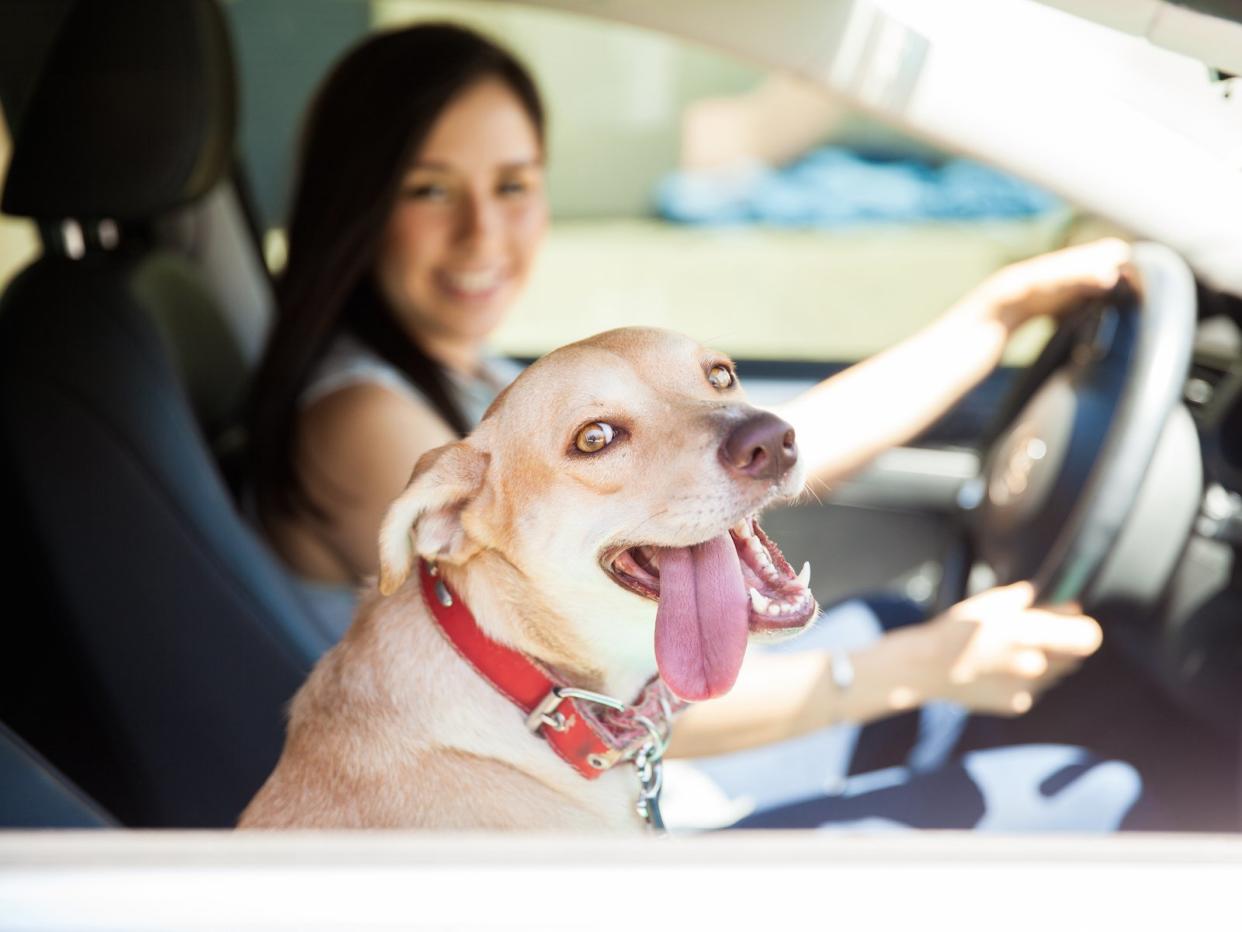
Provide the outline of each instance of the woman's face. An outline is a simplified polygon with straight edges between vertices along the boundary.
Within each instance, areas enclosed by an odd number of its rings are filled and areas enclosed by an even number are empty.
[[[518,97],[499,79],[485,79],[464,90],[445,107],[404,177],[381,242],[376,271],[379,287],[405,329],[425,347],[479,345],[500,321],[525,284],[549,220],[543,181],[542,151],[536,129]]]

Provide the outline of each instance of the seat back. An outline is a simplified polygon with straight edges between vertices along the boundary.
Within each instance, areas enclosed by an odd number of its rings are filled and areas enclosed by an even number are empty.
[[[0,442],[13,508],[28,523],[21,537],[48,597],[41,618],[13,618],[10,624],[42,624],[65,663],[42,668],[36,683],[5,678],[4,688],[31,694],[75,688],[84,707],[65,715],[87,717],[102,729],[110,753],[105,763],[77,761],[66,774],[126,824],[146,826],[230,826],[276,761],[283,739],[284,706],[328,643],[267,551],[238,514],[212,457],[206,435],[229,421],[245,378],[244,356],[202,275],[181,254],[153,244],[152,224],[211,192],[230,168],[234,114],[232,66],[223,18],[211,0],[112,0],[108,5],[80,1],[67,19],[19,127],[3,209],[37,219],[45,239],[45,255],[17,276],[0,300]],[[39,639],[24,630],[26,650],[38,650]],[[41,741],[15,720],[12,724],[38,747]],[[9,592],[19,591],[27,580],[9,579]]]
[[[61,774],[23,740],[0,721],[0,829],[75,828],[100,828],[116,826],[114,820]]]

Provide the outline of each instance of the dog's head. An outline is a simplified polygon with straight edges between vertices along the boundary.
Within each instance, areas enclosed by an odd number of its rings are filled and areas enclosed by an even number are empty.
[[[733,686],[750,634],[780,635],[803,629],[818,612],[804,573],[796,574],[754,521],[761,508],[798,492],[803,482],[792,427],[748,403],[728,358],[669,331],[633,328],[616,330],[558,349],[529,367],[496,401],[479,426],[467,439],[432,451],[421,459],[405,492],[392,506],[381,533],[381,590],[390,594],[407,578],[417,557],[464,569],[499,557],[521,590],[508,601],[540,606],[536,614],[561,630],[532,638],[520,631],[488,632],[538,656],[540,643],[571,643],[597,671],[623,667],[649,676],[656,663],[667,684],[684,699],[702,699],[721,694]]]

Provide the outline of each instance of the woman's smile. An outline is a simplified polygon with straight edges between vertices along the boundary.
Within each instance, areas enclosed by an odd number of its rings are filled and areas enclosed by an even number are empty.
[[[499,295],[512,280],[504,266],[493,266],[485,268],[462,270],[441,269],[437,271],[435,278],[437,285],[450,298],[473,303],[490,301]]]

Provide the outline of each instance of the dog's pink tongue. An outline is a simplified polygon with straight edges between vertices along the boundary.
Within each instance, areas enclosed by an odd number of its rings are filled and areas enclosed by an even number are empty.
[[[660,597],[655,634],[655,650],[659,671],[666,684],[682,699],[697,701],[727,693],[736,679],[746,649],[749,617],[749,603],[735,546],[728,532],[717,538],[691,547],[659,550]]]

